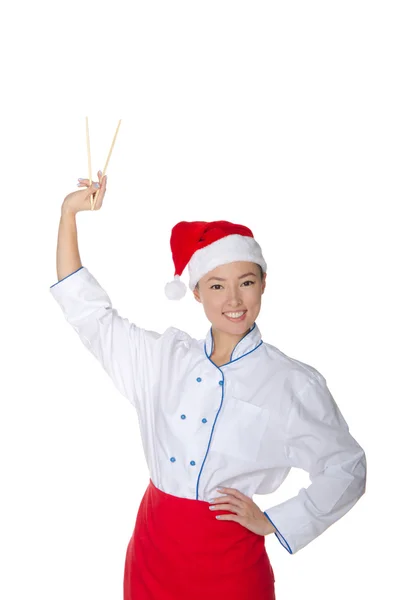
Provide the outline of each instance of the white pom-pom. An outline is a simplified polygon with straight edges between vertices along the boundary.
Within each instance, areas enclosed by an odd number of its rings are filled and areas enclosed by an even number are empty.
[[[178,300],[185,296],[187,288],[185,284],[181,281],[179,275],[174,275],[174,281],[167,283],[164,288],[166,297],[171,300]]]

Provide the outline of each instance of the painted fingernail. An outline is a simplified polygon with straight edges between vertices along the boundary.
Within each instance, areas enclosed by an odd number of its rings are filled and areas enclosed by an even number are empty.
[[[100,169],[99,172],[100,176],[102,176],[102,172]]]
[[[83,178],[78,178],[78,181],[83,181]]]
[[[99,183],[95,183],[94,186],[95,188],[99,188],[100,187]]]

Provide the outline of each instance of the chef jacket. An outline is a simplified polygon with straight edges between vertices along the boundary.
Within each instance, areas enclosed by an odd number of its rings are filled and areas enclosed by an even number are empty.
[[[217,487],[233,487],[251,498],[255,494],[269,494],[279,488],[293,466],[308,471],[311,484],[293,497],[267,509],[264,513],[274,526],[277,539],[290,554],[295,553],[307,545],[348,512],[365,492],[366,478],[366,457],[363,449],[349,432],[349,428],[326,384],[325,378],[313,367],[288,356],[272,345],[263,341],[256,321],[234,348],[228,362],[219,367],[210,359],[214,344],[211,327],[204,339],[197,340],[178,328],[170,327],[162,333],[143,329],[118,314],[106,292],[86,267],[82,267],[50,287],[50,292],[60,306],[67,321],[75,330],[83,343],[104,368],[118,390],[136,409],[145,456],[152,481],[162,491],[179,497],[207,501],[218,496]]]

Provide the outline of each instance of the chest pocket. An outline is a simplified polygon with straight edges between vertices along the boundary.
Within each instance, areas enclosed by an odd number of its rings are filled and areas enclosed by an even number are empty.
[[[222,454],[244,460],[255,462],[259,455],[262,441],[269,423],[270,411],[268,408],[260,407],[232,396],[224,398],[223,404],[218,414],[213,433],[211,442],[210,449]]]

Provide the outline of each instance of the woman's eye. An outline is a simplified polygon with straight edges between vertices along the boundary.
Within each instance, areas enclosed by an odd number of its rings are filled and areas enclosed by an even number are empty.
[[[242,285],[245,287],[250,287],[245,285],[247,283],[254,284],[255,282],[249,280],[245,281]],[[209,289],[212,289],[218,286],[219,287],[221,287],[221,284],[215,284]]]

